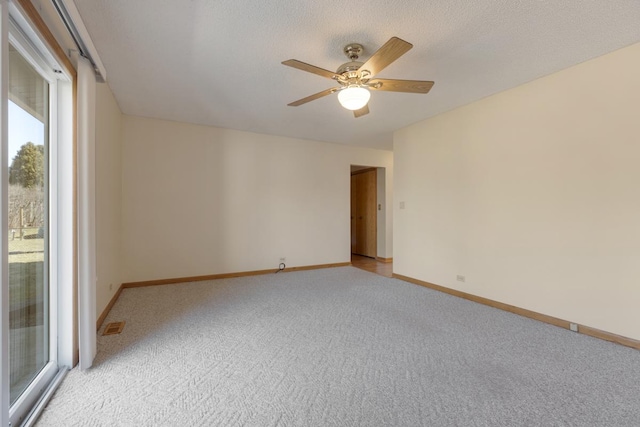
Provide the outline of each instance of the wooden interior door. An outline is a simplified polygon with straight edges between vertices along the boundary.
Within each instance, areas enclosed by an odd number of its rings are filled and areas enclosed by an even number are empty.
[[[352,219],[352,249],[352,253],[375,258],[377,253],[377,213],[376,209],[377,195],[377,173],[375,169],[355,173],[352,177]]]
[[[366,197],[366,188],[364,174],[360,172],[360,174],[355,175],[356,179],[356,254],[370,256],[366,254],[366,240],[367,236],[366,229]]]
[[[357,240],[356,229],[356,216],[357,212],[356,203],[357,185],[356,183],[357,179],[357,175],[351,175],[351,253],[357,253],[357,248],[356,244]]]

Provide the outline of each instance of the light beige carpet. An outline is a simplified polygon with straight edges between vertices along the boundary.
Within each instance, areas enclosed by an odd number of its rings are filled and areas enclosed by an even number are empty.
[[[86,372],[71,371],[40,419],[38,426],[510,426],[640,426],[640,352],[399,281],[348,267],[124,290],[106,321],[126,320],[126,327],[121,335],[98,337],[98,355],[93,368]]]

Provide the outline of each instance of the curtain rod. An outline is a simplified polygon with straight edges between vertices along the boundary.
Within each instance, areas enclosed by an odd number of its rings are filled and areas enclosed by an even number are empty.
[[[80,55],[88,59],[91,63],[95,70],[98,80],[106,81],[106,70],[91,39],[82,19],[73,1],[65,0],[51,0],[62,21],[73,39],[79,51]]]

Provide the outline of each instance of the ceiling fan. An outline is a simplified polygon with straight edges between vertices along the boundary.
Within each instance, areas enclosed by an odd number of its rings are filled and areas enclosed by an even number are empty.
[[[431,81],[383,79],[374,77],[381,71],[413,47],[412,44],[393,36],[364,63],[357,60],[364,50],[362,45],[353,42],[342,49],[350,61],[342,65],[334,72],[292,59],[281,62],[285,65],[322,76],[337,81],[341,86],[328,89],[293,102],[288,106],[298,106],[306,103],[337,92],[339,101],[344,108],[354,111],[354,116],[358,118],[369,113],[368,102],[370,98],[370,90],[375,90],[426,94],[435,83]]]

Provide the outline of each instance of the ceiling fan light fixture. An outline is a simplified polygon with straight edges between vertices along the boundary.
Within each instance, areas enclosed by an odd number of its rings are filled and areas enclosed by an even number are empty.
[[[358,61],[359,56],[363,51],[362,45],[355,43],[348,44],[343,50],[350,62],[341,65],[336,72],[321,68],[293,59],[286,60],[281,64],[330,79],[340,84],[340,86],[327,89],[288,104],[296,107],[326,96],[337,93],[340,104],[345,108],[352,111],[355,119],[370,113],[368,103],[371,96],[369,90],[427,94],[435,82],[431,81],[382,79],[375,76],[411,49],[414,45],[396,37],[392,37],[364,62]]]
[[[371,95],[368,89],[357,85],[353,85],[346,88],[338,92],[338,99],[341,105],[345,108],[349,110],[358,110],[366,106],[369,100]]]

